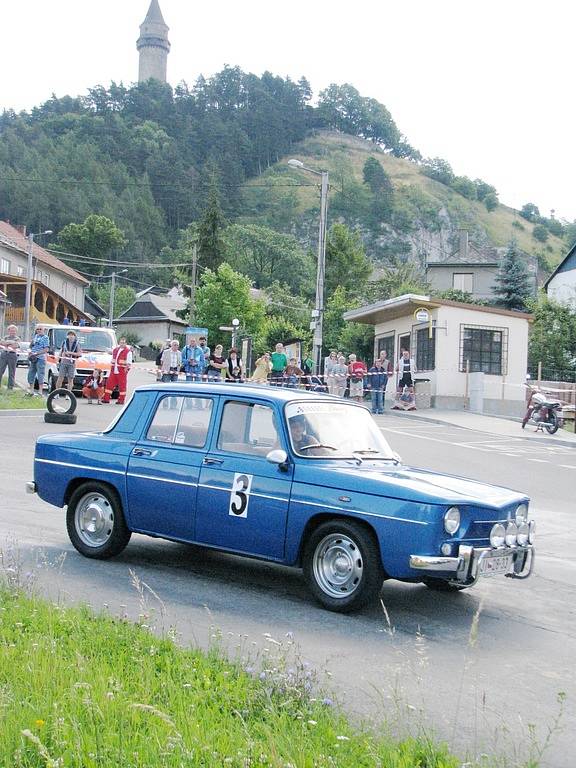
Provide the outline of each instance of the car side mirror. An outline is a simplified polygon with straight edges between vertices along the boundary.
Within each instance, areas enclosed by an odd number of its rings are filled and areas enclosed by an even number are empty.
[[[288,456],[286,452],[282,449],[272,449],[266,456],[266,460],[271,463],[278,465],[279,469],[286,470],[288,466]]]

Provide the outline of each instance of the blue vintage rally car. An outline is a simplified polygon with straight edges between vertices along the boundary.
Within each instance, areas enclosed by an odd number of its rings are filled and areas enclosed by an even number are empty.
[[[28,489],[56,507],[67,507],[67,531],[76,550],[90,558],[109,558],[124,550],[133,532],[198,544],[302,568],[313,595],[328,609],[346,613],[376,598],[385,578],[423,583],[436,590],[459,590],[473,585],[480,576],[504,575],[519,578],[529,577],[534,564],[534,523],[528,520],[528,498],[516,492],[465,479],[401,465],[366,408],[331,396],[264,386],[201,384],[159,384],[140,388],[105,432],[45,435],[37,439],[33,480]]]

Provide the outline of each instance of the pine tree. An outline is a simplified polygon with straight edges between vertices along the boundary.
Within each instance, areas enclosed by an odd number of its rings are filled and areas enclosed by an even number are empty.
[[[199,260],[202,266],[215,270],[223,262],[225,255],[225,245],[222,235],[227,223],[222,212],[220,201],[220,196],[215,175],[210,179],[206,206],[198,223],[198,250]]]
[[[497,299],[497,304],[506,309],[524,311],[526,307],[526,303],[532,293],[530,285],[530,277],[525,262],[520,255],[515,241],[511,241],[505,254],[496,277],[493,292]]]

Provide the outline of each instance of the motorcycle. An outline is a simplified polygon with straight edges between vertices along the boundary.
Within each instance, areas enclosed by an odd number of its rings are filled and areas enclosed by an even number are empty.
[[[522,422],[522,428],[524,429],[528,423],[536,424],[538,430],[545,430],[550,434],[554,434],[563,424],[562,408],[563,406],[562,401],[551,397],[550,395],[537,389],[533,389],[528,404],[527,410]]]

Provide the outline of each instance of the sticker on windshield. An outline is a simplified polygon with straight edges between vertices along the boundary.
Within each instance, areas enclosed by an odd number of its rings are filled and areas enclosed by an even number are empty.
[[[253,476],[245,473],[235,473],[230,496],[229,515],[246,518],[247,514],[251,487]]]
[[[335,414],[346,414],[350,413],[350,405],[336,403],[329,401],[323,401],[319,402],[305,402],[288,403],[286,406],[286,415],[289,419],[297,415],[310,414],[322,414],[326,413]]]

